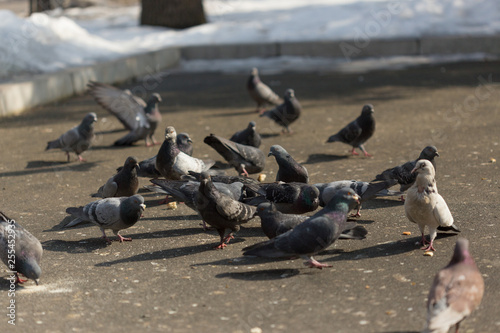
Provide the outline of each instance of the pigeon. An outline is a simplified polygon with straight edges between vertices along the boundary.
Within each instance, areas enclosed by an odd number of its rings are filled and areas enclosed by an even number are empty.
[[[244,201],[245,203],[256,206],[263,202],[269,201],[274,203],[280,212],[290,214],[301,214],[316,210],[319,205],[319,191],[315,186],[297,182],[287,183],[280,182],[278,183],[270,183],[260,185],[260,192],[265,191],[265,195],[258,196]]]
[[[288,258],[298,256],[308,261],[304,265],[315,268],[332,267],[329,265],[323,264],[315,260],[312,256],[322,251],[330,246],[340,235],[345,228],[348,213],[359,200],[359,196],[350,189],[343,189],[337,193],[335,197],[321,210],[303,222],[299,224],[291,230],[272,239],[244,248],[244,255],[248,255],[271,258]]]
[[[256,123],[253,121],[251,121],[246,129],[237,132],[233,134],[230,140],[237,143],[254,147],[259,148],[261,144],[261,137],[258,132],[257,134],[256,127]]]
[[[203,221],[207,223],[216,229],[220,236],[220,244],[215,248],[223,249],[236,232],[240,229],[240,224],[246,223],[256,215],[256,207],[250,206],[235,200],[217,190],[207,172],[203,172],[196,199],[196,207]],[[225,235],[226,228],[230,230],[229,234]]]
[[[435,277],[428,295],[427,306],[427,324],[424,333],[447,333],[450,327],[455,325],[455,332],[458,332],[460,323],[474,310],[478,307],[481,302],[484,292],[484,280],[468,250],[469,246],[468,240],[462,238],[457,240],[453,255],[449,264],[438,272]]]
[[[28,278],[34,280],[38,286],[41,271],[40,264],[42,256],[43,250],[42,246],[39,240],[15,221],[9,218],[2,212],[0,212],[0,257],[11,273],[15,273],[16,279],[16,283],[23,283],[27,281],[22,279],[19,274],[21,274]]]
[[[140,167],[136,158],[131,156],[126,159],[124,165],[120,171],[108,180],[105,185],[101,186],[96,194],[93,194],[92,197],[102,197],[100,198],[131,196],[137,193],[139,184],[137,174],[137,169]]]
[[[403,192],[412,186],[418,174],[410,172],[414,169],[417,162],[419,160],[425,159],[430,161],[435,169],[436,167],[434,157],[440,156],[435,146],[426,146],[422,151],[419,156],[416,160],[407,162],[401,165],[386,170],[376,176],[374,180],[382,180],[395,179],[400,185],[400,191]]]
[[[248,177],[240,176],[219,175],[211,175],[212,182],[219,182],[229,184],[235,182],[240,182],[248,186],[251,185],[257,186],[253,188],[259,189],[261,184],[258,180]],[[197,173],[190,170],[189,176],[183,176],[182,179],[187,179],[201,181],[201,173]],[[263,190],[261,194],[266,194]]]
[[[278,211],[274,203],[268,202],[263,202],[257,206],[257,213],[261,220],[261,226],[264,233],[270,240],[292,229],[309,218],[308,216],[292,214],[284,214]],[[362,239],[366,238],[367,230],[361,226],[356,226],[356,222],[348,222],[345,229],[339,237],[339,239]]]
[[[120,235],[119,232],[134,225],[140,218],[145,208],[144,199],[141,195],[135,195],[128,197],[116,197],[101,199],[90,203],[82,207],[68,207],[65,212],[76,218],[64,226],[71,227],[84,222],[89,222],[99,226],[103,234],[102,238],[108,243],[112,242],[106,235],[105,230],[110,228],[118,238],[119,242],[127,241],[131,241],[131,238],[126,238]]]
[[[444,230],[452,230],[456,232],[461,232],[454,224],[454,220],[450,211],[445,201],[438,192],[435,179],[435,171],[430,161],[426,160],[419,160],[416,164],[415,168],[410,172],[417,173],[416,181],[408,191],[407,198],[404,204],[406,216],[410,221],[418,225],[422,235],[421,242],[424,246],[422,249],[427,251],[431,250],[434,251],[433,242],[437,234],[438,227],[444,227]],[[426,240],[424,234],[425,225],[429,227],[430,241]],[[426,247],[424,244],[430,244]]]
[[[188,175],[190,171],[200,172],[208,170],[215,162],[213,161],[206,161],[207,163],[199,159],[193,157],[179,150],[176,141],[175,142],[177,135],[174,127],[168,126],[165,131],[165,139],[158,152],[155,165],[160,174],[167,179],[176,180],[180,180],[182,175]]]
[[[66,152],[68,163],[70,160],[70,152],[74,152],[77,156],[78,160],[81,162],[86,161],[80,156],[83,152],[89,149],[95,137],[94,132],[94,124],[97,120],[97,117],[95,113],[91,112],[86,115],[78,126],[74,127],[63,134],[58,139],[51,141],[49,141],[45,150],[58,148]]]
[[[279,125],[283,127],[283,131],[285,131],[288,133],[292,133],[290,125],[299,118],[302,110],[301,106],[298,100],[296,99],[295,94],[293,89],[286,89],[284,97],[284,103],[279,105],[272,109],[264,111],[259,115],[262,117],[267,117],[273,120]]]
[[[264,169],[265,163],[265,154],[259,149],[254,147],[233,142],[224,138],[216,136],[213,134],[208,135],[210,136],[205,137],[204,142],[213,148],[232,166],[241,174],[247,176],[250,174],[259,173]]]
[[[281,101],[279,97],[275,92],[260,80],[257,68],[253,68],[250,76],[247,82],[247,89],[249,93],[251,98],[257,103],[257,113],[261,110],[262,106],[267,104],[272,105],[279,105]]]
[[[327,143],[334,142],[341,142],[353,146],[352,155],[360,155],[355,150],[355,148],[359,148],[363,152],[365,156],[372,156],[364,149],[364,143],[375,133],[375,120],[373,116],[374,110],[373,106],[369,104],[363,106],[362,111],[360,116],[343,128],[337,133],[328,138]]]
[[[274,145],[270,147],[270,150],[268,156],[274,155],[279,166],[279,168],[276,177],[276,181],[289,182],[295,182],[308,183],[309,178],[308,173],[306,168],[298,163],[288,154],[286,150],[279,145]]]
[[[318,183],[313,185],[320,191],[319,204],[323,208],[331,198],[342,188],[351,188],[360,198],[360,204],[377,196],[393,196],[402,194],[399,192],[388,190],[388,188],[394,185],[397,181],[388,179],[390,180],[371,182],[371,183],[353,180],[348,180],[336,181],[328,183]],[[359,205],[354,216],[359,217],[360,213],[361,205]]]
[[[193,142],[188,133],[179,133],[176,138],[176,142],[179,149],[181,151],[190,156],[192,156],[193,152],[193,146],[192,144]]]
[[[157,143],[153,135],[158,125],[161,121],[161,116],[157,104],[163,100],[158,93],[153,93],[146,102],[137,96],[133,96],[129,90],[122,90],[112,86],[97,82],[90,81],[88,84],[89,91],[98,104],[115,116],[130,132],[123,137],[115,141],[114,145],[120,146],[127,145],[131,145],[136,142],[144,139],[147,147]]]

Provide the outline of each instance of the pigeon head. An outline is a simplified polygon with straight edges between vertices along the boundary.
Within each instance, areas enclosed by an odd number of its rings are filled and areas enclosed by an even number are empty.
[[[374,109],[373,105],[369,104],[367,104],[363,106],[362,111],[362,115],[367,115],[372,114],[374,113]]]
[[[292,89],[287,89],[285,92],[284,97],[288,99],[294,98],[295,96],[294,90]]]
[[[417,161],[417,162],[414,168],[411,172],[411,173],[415,173],[425,175],[430,175],[433,177],[435,173],[434,167],[430,161],[424,159]]]
[[[275,212],[276,210],[276,206],[270,202],[262,202],[264,203],[260,203],[257,207],[257,213],[260,217],[261,215],[261,214],[269,212]]]
[[[251,71],[251,75],[254,76],[258,76],[258,69],[255,67],[253,67]]]
[[[332,197],[332,198],[327,204],[326,206],[334,207],[335,206],[340,202],[347,203],[349,210],[353,209],[356,205],[360,204],[360,199],[359,195],[357,195],[353,189],[346,187],[341,189]]]
[[[455,264],[463,262],[469,264],[474,263],[474,261],[469,252],[469,242],[467,239],[463,238],[459,238],[456,242],[456,243],[453,255],[450,262],[447,267],[448,267]]]
[[[18,265],[19,265],[18,270],[20,272],[28,278],[34,280],[36,284],[37,285],[38,285],[40,276],[41,276],[41,269],[38,263],[33,255],[28,255],[27,257],[22,260],[17,259]]]
[[[177,136],[177,140],[178,144],[179,142],[184,144],[191,143],[193,142],[189,135],[186,133],[179,133]]]
[[[312,210],[315,210],[319,205],[319,193],[320,195],[318,188],[312,185],[308,185],[303,187],[301,193],[300,192],[300,197],[297,203],[302,206],[305,206]]]
[[[440,156],[435,146],[426,146],[422,151],[419,157],[419,159],[434,160],[432,159],[436,156]]]
[[[126,160],[124,164],[125,169],[127,167],[131,169],[135,168],[139,169],[139,165],[138,161],[135,157],[131,156],[129,156]]]
[[[157,93],[154,93],[150,96],[149,101],[150,101],[156,104],[157,103],[162,102],[161,96]]]
[[[92,113],[89,113],[83,118],[82,123],[83,124],[89,125],[97,121],[97,116],[94,112],[90,112]]]
[[[256,125],[255,121],[250,121],[248,125],[248,128],[251,129],[255,130],[256,126]]]
[[[205,171],[200,174],[200,182],[205,184],[209,182],[211,179],[211,177],[209,173]]]
[[[177,135],[176,132],[175,128],[172,126],[168,126],[165,130],[165,140],[176,140]]]
[[[146,207],[144,203],[144,198],[140,195],[136,194],[128,198],[120,204],[120,216],[123,222],[128,225],[131,226],[137,222],[141,216]]]
[[[279,156],[284,157],[289,154],[287,152],[287,151],[279,145],[274,145],[270,147],[270,151],[268,155],[269,156]]]

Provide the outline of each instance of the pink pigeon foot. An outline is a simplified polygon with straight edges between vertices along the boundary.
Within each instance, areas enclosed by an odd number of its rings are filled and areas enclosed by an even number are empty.
[[[215,249],[223,249],[228,246],[227,245],[227,244],[223,242],[221,242],[217,247],[216,245]]]
[[[131,238],[127,238],[122,236],[119,234],[117,234],[118,240],[121,243],[125,241],[132,241],[132,239]]]
[[[172,201],[167,195],[166,198],[162,200],[160,200],[158,204],[160,205],[163,204],[167,204],[171,202]]]
[[[354,147],[351,152],[353,156],[354,155],[356,156],[360,154],[356,152]]]
[[[79,162],[86,162],[87,160],[83,158],[79,155],[77,155]]]
[[[20,275],[18,274],[20,273],[16,273],[16,283],[20,284],[24,284],[22,283],[27,282],[27,278],[26,280],[21,279]]]
[[[316,268],[321,269],[325,267],[332,267],[332,265],[324,264],[321,263],[311,257],[308,261],[304,263],[304,265],[309,267],[310,268]]]
[[[234,239],[234,236],[230,234],[224,238],[223,240],[227,245],[231,239]]]

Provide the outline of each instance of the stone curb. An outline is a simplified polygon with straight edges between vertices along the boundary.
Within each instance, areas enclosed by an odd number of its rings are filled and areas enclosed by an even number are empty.
[[[253,57],[301,56],[316,57],[343,58],[347,60],[371,57],[439,55],[483,53],[500,55],[500,36],[451,36],[449,37],[428,37],[409,39],[379,40],[323,41],[259,43],[247,44],[171,47],[160,50],[101,63],[85,67],[69,69],[54,73],[37,75],[27,80],[0,84],[0,116],[17,114],[26,109],[85,92],[87,81],[92,80],[110,84],[114,84],[133,78],[153,74],[158,71],[176,66],[180,60],[210,59],[241,59]]]

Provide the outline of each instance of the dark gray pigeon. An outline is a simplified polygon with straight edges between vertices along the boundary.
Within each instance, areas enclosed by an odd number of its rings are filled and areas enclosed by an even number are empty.
[[[290,133],[292,132],[290,125],[291,124],[298,119],[301,113],[302,109],[300,104],[296,97],[293,89],[286,89],[284,97],[284,103],[279,105],[272,109],[264,111],[259,115],[262,117],[267,117],[273,120],[279,125],[283,127],[283,131]]]
[[[289,182],[295,182],[308,183],[309,178],[308,173],[306,168],[297,162],[290,156],[286,150],[279,145],[273,145],[270,149],[268,156],[275,156],[277,162],[279,167],[276,177],[276,181]]]
[[[256,207],[250,206],[235,200],[219,191],[214,185],[208,173],[203,172],[196,199],[196,207],[203,221],[207,223],[216,229],[220,236],[220,243],[217,248],[222,249],[227,246],[230,239],[234,238],[233,235],[240,229],[240,225],[249,221],[256,215]],[[226,236],[226,229],[231,230]]]
[[[40,264],[42,256],[43,250],[42,246],[39,240],[15,221],[9,218],[2,212],[0,212],[0,257],[4,263],[11,272],[16,272],[16,283],[23,283],[27,281],[22,279],[19,274],[21,274],[28,278],[34,280],[38,286],[41,271]]]
[[[371,138],[375,131],[375,120],[373,116],[374,110],[373,106],[369,104],[363,106],[362,111],[360,116],[343,128],[337,133],[328,138],[327,142],[341,142],[353,146],[352,153],[354,155],[360,155],[355,150],[355,148],[359,148],[363,152],[365,156],[372,156],[364,149],[364,143]]]
[[[259,188],[261,184],[258,180],[248,177],[243,176],[239,176],[219,175],[221,174],[214,175],[210,174],[211,178],[213,182],[219,182],[229,184],[235,182],[240,182],[248,186],[253,185]],[[184,176],[183,179],[185,179],[201,181],[201,173],[198,173],[190,171],[188,176]],[[263,195],[266,192],[262,192]]]
[[[75,217],[75,219],[68,223],[65,227],[71,227],[84,222],[89,222],[94,224],[100,228],[103,234],[102,238],[111,244],[111,240],[106,236],[105,229],[111,229],[120,242],[127,241],[131,241],[131,238],[126,238],[120,235],[119,232],[134,225],[140,218],[145,208],[144,199],[141,195],[136,195],[129,197],[117,197],[101,199],[90,203],[84,206],[76,207],[70,207],[66,209],[67,213]]]
[[[133,96],[129,90],[122,90],[106,84],[91,81],[87,85],[90,93],[94,98],[98,104],[115,116],[130,132],[123,137],[115,141],[114,145],[122,146],[123,145],[131,145],[136,142],[144,139],[147,147],[157,143],[153,135],[157,127],[161,121],[161,116],[157,104],[162,101],[159,94],[153,93],[146,102],[137,96]]]
[[[422,159],[429,160],[432,164],[434,168],[436,167],[434,158],[437,156],[440,156],[435,146],[426,146],[422,151],[419,156],[416,160],[407,162],[403,164],[386,170],[376,176],[374,180],[389,180],[393,179],[397,181],[400,185],[400,191],[403,192],[412,186],[416,179],[417,175],[418,174],[410,172],[415,168],[417,161]]]
[[[455,332],[458,332],[460,323],[480,305],[484,292],[484,280],[473,259],[469,252],[469,244],[468,240],[462,238],[457,240],[453,255],[449,264],[438,272],[435,277],[427,298],[427,322],[426,327],[423,333],[447,333],[452,326],[455,325]]]
[[[179,149],[179,150],[190,156],[192,156],[193,152],[193,146],[192,144],[193,142],[189,135],[189,134],[183,132],[178,134],[177,133],[176,142]]]
[[[241,144],[251,146],[258,148],[260,147],[261,143],[261,137],[257,131],[256,130],[256,123],[252,120],[248,125],[248,127],[243,130],[237,132],[229,139],[232,141]]]
[[[264,83],[260,79],[257,68],[252,68],[251,74],[247,82],[247,89],[249,93],[251,98],[257,103],[257,113],[261,110],[263,106],[268,105],[280,105],[281,101],[278,95],[270,88]]]
[[[136,158],[130,155],[126,160],[123,166],[119,172],[110,178],[104,185],[100,187],[97,193],[92,195],[92,197],[102,197],[100,198],[132,196],[137,193],[139,184],[137,173],[137,169],[139,168],[138,162]]]
[[[278,183],[269,183],[260,185],[260,190],[265,191],[265,195],[258,196],[244,201],[245,203],[256,206],[263,202],[269,201],[274,203],[279,211],[283,213],[294,214],[302,214],[316,210],[319,205],[319,191],[315,186],[297,182],[287,183],[280,182]]]
[[[309,218],[308,216],[293,214],[284,214],[277,210],[275,204],[270,202],[265,202],[257,205],[257,213],[261,220],[261,226],[264,233],[270,239],[274,238],[292,229]],[[361,226],[357,226],[355,222],[347,222],[346,227],[338,239],[362,239],[366,238],[367,230]]]
[[[174,180],[180,180],[182,175],[188,175],[189,171],[200,172],[208,170],[215,162],[213,161],[207,161],[207,164],[202,160],[193,157],[181,151],[177,145],[176,140],[177,135],[174,127],[168,126],[165,131],[165,140],[160,148],[156,158],[156,168],[164,178]]]
[[[293,229],[270,240],[253,245],[243,249],[244,255],[248,255],[271,258],[289,258],[299,256],[307,261],[304,265],[321,269],[331,265],[323,264],[315,260],[312,256],[324,250],[337,240],[344,229],[347,221],[348,213],[359,201],[359,197],[350,189],[344,189],[338,193],[324,208],[305,221],[299,224]]]
[[[89,149],[95,137],[94,132],[94,124],[97,120],[97,115],[92,112],[87,114],[79,125],[69,130],[63,134],[56,140],[48,142],[46,150],[58,148],[66,152],[68,163],[70,160],[70,152],[74,152],[77,156],[80,162],[85,161],[80,155],[85,151]]]
[[[264,169],[265,163],[265,154],[259,149],[254,147],[236,143],[230,140],[210,134],[209,136],[205,137],[204,142],[213,148],[232,166],[237,170],[239,174],[248,176],[250,174],[259,173]]]
[[[328,183],[318,183],[313,185],[320,191],[320,199],[319,204],[323,207],[332,199],[337,192],[343,188],[351,188],[360,198],[360,204],[377,196],[393,196],[400,195],[402,192],[387,190],[397,182],[393,180],[371,182],[371,183],[353,180],[343,180],[341,181],[336,181]],[[360,217],[361,204],[359,205],[354,216]]]

